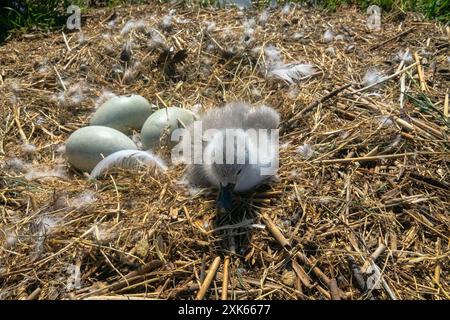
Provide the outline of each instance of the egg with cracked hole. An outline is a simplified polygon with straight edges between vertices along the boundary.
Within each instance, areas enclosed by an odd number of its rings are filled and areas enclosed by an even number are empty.
[[[139,95],[132,94],[127,96],[119,96],[109,99],[98,108],[90,120],[90,125],[105,126],[113,128],[127,134],[131,134],[133,130],[139,131],[148,117],[156,110],[156,107],[148,102],[145,98]]]
[[[190,111],[176,107],[169,107],[160,109],[152,114],[145,122],[141,131],[141,137],[144,149],[151,149],[156,147],[163,143],[170,145],[177,143],[178,142],[171,142],[171,135],[174,130],[178,128],[182,128],[192,123],[196,118],[195,114]]]
[[[75,168],[81,171],[89,172],[105,157],[119,150],[131,149],[136,150],[138,149],[135,143],[123,133],[113,128],[102,126],[88,126],[77,130],[71,134],[66,143],[66,154],[68,162]]]

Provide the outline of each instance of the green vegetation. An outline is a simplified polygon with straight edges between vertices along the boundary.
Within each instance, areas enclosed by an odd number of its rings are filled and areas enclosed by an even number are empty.
[[[0,43],[5,36],[8,30],[15,29],[27,31],[34,28],[51,29],[64,26],[66,19],[70,15],[66,13],[66,8],[72,4],[80,6],[82,8],[89,6],[108,6],[112,7],[124,3],[143,3],[148,2],[143,0],[49,0],[42,1],[34,0],[7,0],[1,2],[0,13]],[[361,9],[365,9],[370,5],[374,4],[380,6],[383,10],[388,11],[395,10],[420,12],[428,19],[435,19],[447,23],[450,21],[450,0],[293,0],[290,2],[307,3],[319,6],[329,10],[334,10],[343,5],[358,5]],[[213,5],[224,1],[216,0],[179,0],[188,5],[203,5],[201,6]],[[253,1],[258,7],[262,7],[274,1],[275,0],[257,0]],[[286,0],[279,0],[278,3],[286,3]],[[160,2],[166,2],[169,0],[160,0]]]
[[[377,5],[385,11],[398,10],[420,12],[428,19],[436,19],[445,22],[450,22],[450,0],[277,0],[278,3],[283,4],[288,2],[295,3],[306,3],[319,6],[332,11],[343,5],[356,5],[362,9],[365,9],[371,5]],[[198,4],[205,6],[226,2],[230,2],[233,0],[182,0],[189,5]],[[259,7],[264,7],[273,2],[274,0],[252,0]],[[239,0],[235,0],[234,1],[239,2]]]
[[[377,5],[381,8],[386,11],[396,10],[420,12],[428,19],[436,19],[445,22],[450,22],[450,0],[318,0],[317,2],[329,9],[334,10],[338,7],[344,4],[348,4],[357,5],[363,9],[365,9],[371,5]],[[299,2],[304,2],[300,0]]]
[[[0,42],[5,37],[8,30],[14,29],[26,31],[35,28],[50,28],[63,25],[65,22],[68,15],[65,13],[65,9],[71,3],[67,0],[28,1],[10,0],[2,2],[0,10]]]
[[[34,29],[51,29],[63,27],[70,15],[66,11],[70,5],[76,5],[83,9],[89,6],[107,6],[111,7],[125,3],[141,3],[145,1],[141,0],[46,0],[42,1],[36,0],[7,0],[0,2],[0,43],[4,40],[9,30],[28,31]]]

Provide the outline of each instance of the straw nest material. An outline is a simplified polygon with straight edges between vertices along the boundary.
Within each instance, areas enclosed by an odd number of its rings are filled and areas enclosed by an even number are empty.
[[[410,14],[384,14],[380,31],[368,31],[366,14],[350,7],[333,14],[301,7],[265,11],[176,7],[174,12],[164,5],[122,7],[90,10],[84,14],[82,32],[17,34],[0,48],[1,164],[0,193],[0,298],[5,299],[221,299],[449,299],[450,197],[448,96],[449,74],[449,28]],[[86,125],[97,104],[113,94],[138,93],[159,107],[176,106],[204,111],[234,100],[271,105],[281,113],[280,148],[280,167],[277,180],[249,195],[239,196],[233,214],[217,217],[214,192],[196,189],[186,185],[183,165],[172,166],[166,174],[155,174],[151,169],[123,170],[94,182],[70,168],[64,157],[64,142],[73,131]],[[313,64],[315,72],[291,83],[267,75],[265,48],[278,49],[284,63],[296,62]],[[383,83],[372,86],[365,74],[373,70],[379,73],[375,78]],[[322,37],[330,29],[336,38],[329,40]],[[162,147],[158,154],[168,154]]]

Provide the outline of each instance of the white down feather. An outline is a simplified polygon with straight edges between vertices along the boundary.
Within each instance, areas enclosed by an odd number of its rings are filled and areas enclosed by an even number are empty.
[[[90,175],[91,179],[94,179],[100,176],[105,172],[110,169],[119,167],[128,169],[138,167],[144,165],[153,166],[161,171],[167,170],[167,167],[163,160],[153,154],[149,151],[133,150],[121,150],[111,154],[103,159],[95,166]]]

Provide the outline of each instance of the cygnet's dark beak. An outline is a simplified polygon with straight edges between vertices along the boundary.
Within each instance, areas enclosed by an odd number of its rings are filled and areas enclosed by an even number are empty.
[[[224,187],[221,186],[219,192],[217,202],[217,210],[221,213],[227,213],[231,211],[232,207],[232,195],[235,184],[228,184]]]

